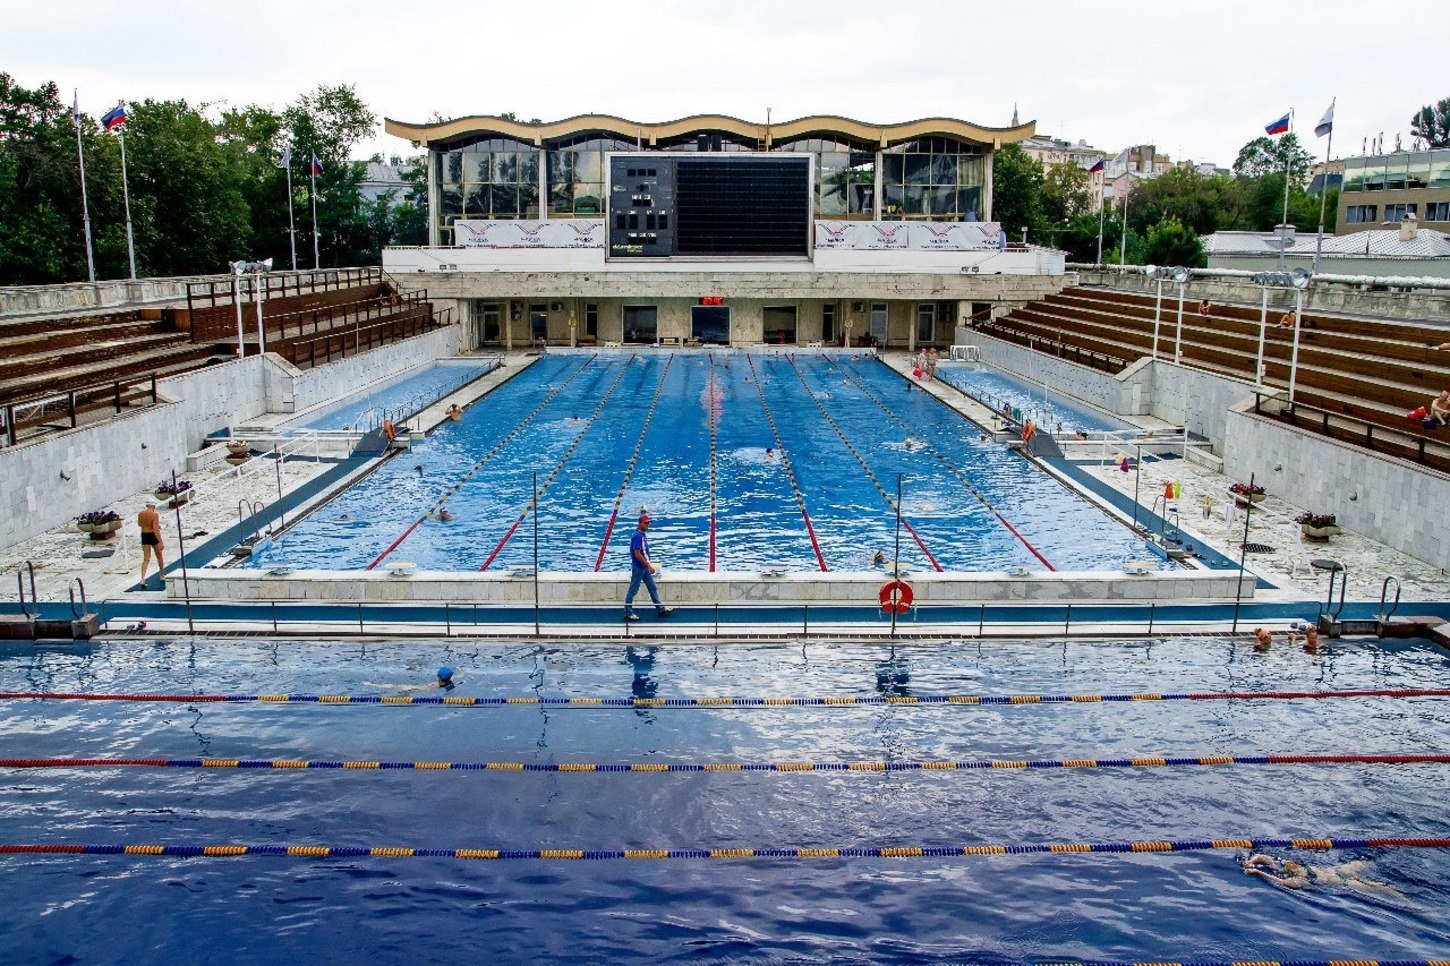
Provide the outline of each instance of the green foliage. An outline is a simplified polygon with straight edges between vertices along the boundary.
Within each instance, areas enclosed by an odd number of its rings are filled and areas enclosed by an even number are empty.
[[[254,104],[217,112],[182,101],[144,101],[129,105],[125,144],[138,275],[158,276],[224,272],[230,259],[272,257],[277,267],[291,267],[288,221],[287,171],[280,167],[285,144],[292,143],[292,199],[296,214],[299,268],[312,265],[308,164],[314,152],[322,161],[317,208],[323,266],[378,263],[383,245],[426,243],[426,177],[421,162],[414,166],[407,189],[368,203],[360,194],[366,163],[350,160],[355,150],[376,128],[376,120],[351,87],[323,85],[280,111]],[[43,284],[86,278],[76,131],[69,108],[52,82],[28,90],[0,71],[0,284]],[[93,117],[81,117],[97,277],[124,278],[128,272],[119,138],[101,130]]]
[[[1450,147],[1450,98],[1443,98],[1434,104],[1422,107],[1411,119],[1411,134],[1422,139],[1432,148]]]
[[[1206,267],[1207,261],[1199,236],[1175,217],[1169,217],[1150,228],[1147,237],[1146,256],[1151,264],[1193,267]]]
[[[1043,166],[1015,144],[1008,144],[993,156],[993,216],[1012,239],[1020,239],[1022,228],[1040,227],[1043,222],[1042,188],[1044,176]]]
[[[1044,172],[1041,184],[1041,217],[1046,224],[1060,224],[1087,212],[1092,208],[1091,180],[1087,172],[1076,163],[1060,163],[1048,167]]]
[[[1274,172],[1282,173],[1287,165],[1291,165],[1291,176],[1298,184],[1307,181],[1309,168],[1313,162],[1313,157],[1301,144],[1296,134],[1288,133],[1277,137],[1261,136],[1243,145],[1233,165],[1234,172],[1242,177],[1258,178]]]

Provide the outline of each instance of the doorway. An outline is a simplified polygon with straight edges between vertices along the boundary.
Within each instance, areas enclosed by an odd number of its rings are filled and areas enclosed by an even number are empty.
[[[622,309],[623,315],[623,342],[630,344],[654,344],[657,340],[657,306],[652,305],[638,306],[625,305]]]
[[[480,333],[480,345],[496,345],[502,342],[502,306],[498,303],[487,303],[482,306]]]
[[[774,307],[766,306],[763,311],[763,341],[767,344],[776,345],[795,344],[797,340],[797,306],[786,306]]]
[[[729,344],[730,310],[729,306],[703,306],[697,305],[691,307],[691,341],[698,343],[725,345]]]

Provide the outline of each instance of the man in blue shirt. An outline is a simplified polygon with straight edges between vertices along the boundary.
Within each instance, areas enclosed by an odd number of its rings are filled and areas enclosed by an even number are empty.
[[[636,531],[632,534],[630,544],[631,566],[631,578],[625,601],[625,620],[636,621],[640,619],[633,607],[633,602],[642,581],[656,607],[657,616],[663,618],[670,616],[673,612],[673,608],[665,607],[660,598],[652,575],[659,569],[650,558],[647,535],[650,522],[650,518],[647,513],[641,512]]]

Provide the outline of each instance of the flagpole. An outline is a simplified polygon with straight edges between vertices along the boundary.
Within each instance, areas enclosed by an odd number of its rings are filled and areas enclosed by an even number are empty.
[[[76,131],[83,207],[83,215],[84,237],[89,281],[95,284],[96,278],[92,248],[91,228],[89,216],[84,163],[84,156],[81,132],[81,122],[78,104],[78,91],[74,94],[73,109],[73,120]]]
[[[1125,194],[1124,199],[1123,222],[1120,243],[1120,265],[1126,265],[1126,240],[1128,232],[1127,213],[1130,195]]]
[[[309,161],[310,182],[311,188],[311,201],[313,228],[314,270],[320,269],[319,244],[317,225],[316,192],[316,168],[315,155]]]
[[[1290,176],[1292,164],[1292,152],[1286,151],[1285,187],[1283,205],[1283,212],[1280,224],[1279,243],[1278,269],[1283,272],[1285,265],[1285,252],[1287,245],[1287,238],[1283,226],[1287,225],[1287,213],[1289,198]],[[1289,134],[1293,134],[1293,126],[1294,110],[1291,106],[1290,115]]]
[[[1102,191],[1099,194],[1099,228],[1096,265],[1101,266],[1103,263],[1103,242],[1104,220],[1104,197]]]
[[[125,146],[125,132],[123,124],[119,133],[119,137],[123,183],[123,196],[125,209],[130,277],[132,281],[136,280],[136,272],[131,214],[129,206],[129,192]]]
[[[1326,151],[1324,176],[1321,185],[1321,207],[1316,244],[1316,249],[1313,270],[1315,274],[1319,273],[1325,226],[1325,211],[1326,207],[1329,173],[1328,168],[1332,150],[1333,124],[1331,115],[1331,120]],[[1330,110],[1332,114],[1336,98],[1332,101]]]
[[[291,250],[291,265],[293,272],[297,271],[296,237],[293,204],[293,191],[290,168],[292,159],[290,145],[285,158],[285,163],[289,218],[289,234]]]

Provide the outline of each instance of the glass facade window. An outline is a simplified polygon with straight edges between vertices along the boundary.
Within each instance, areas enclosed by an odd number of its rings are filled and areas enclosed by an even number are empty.
[[[1450,222],[1450,201],[1445,202],[1434,202],[1426,204],[1425,209],[1424,221],[1431,222]]]
[[[549,204],[549,214],[554,217],[599,217],[605,213],[606,152],[636,151],[636,142],[596,133],[549,145],[547,153]]]
[[[1351,205],[1346,208],[1346,223],[1356,224],[1373,223],[1377,220],[1378,207],[1374,205]]]
[[[831,138],[808,137],[786,142],[772,143],[772,152],[810,153],[815,155],[815,217],[829,219],[870,219],[873,213],[875,190],[875,151],[871,145],[838,141]]]
[[[1341,190],[1344,192],[1356,192],[1364,190],[1365,168],[1365,159],[1359,158],[1346,159]]]
[[[941,137],[926,137],[888,147],[882,157],[882,217],[927,220],[960,221],[978,220],[982,215],[981,198],[984,170],[983,158],[974,146]]]
[[[1408,158],[1402,155],[1386,157],[1385,164],[1385,177],[1384,186],[1386,190],[1403,190],[1406,186],[1408,163]]]
[[[1417,214],[1418,207],[1416,203],[1403,203],[1399,204],[1385,204],[1384,209],[1384,223],[1398,223],[1408,214]]]
[[[457,145],[438,152],[439,212],[440,224],[447,227],[457,218],[495,218],[510,219],[539,217],[539,150],[530,144],[506,138],[487,138]]]
[[[1369,191],[1383,190],[1385,186],[1385,167],[1383,158],[1369,158],[1364,160],[1364,173],[1363,182],[1364,190]]]
[[[1443,188],[1450,187],[1450,150],[1436,150],[1431,152],[1430,171],[1428,182],[1428,186],[1434,188]]]
[[[1431,156],[1428,151],[1409,155],[1407,159],[1406,187],[1412,189],[1421,189],[1427,187],[1430,177]]]

